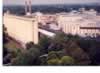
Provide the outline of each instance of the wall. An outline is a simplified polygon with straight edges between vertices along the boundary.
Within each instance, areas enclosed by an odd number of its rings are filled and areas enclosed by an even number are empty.
[[[29,18],[23,17],[12,15],[8,14],[10,15],[7,14],[4,14],[3,19],[3,23],[5,26],[6,27],[7,27],[8,34],[12,37],[21,42],[22,44],[26,44],[28,42],[33,41],[36,45],[38,42],[38,25],[34,18]]]

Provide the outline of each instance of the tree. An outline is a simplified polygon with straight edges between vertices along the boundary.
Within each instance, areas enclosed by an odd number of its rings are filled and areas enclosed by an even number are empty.
[[[33,47],[34,45],[34,43],[33,42],[30,42],[26,43],[26,49],[29,49]]]
[[[48,51],[58,51],[63,49],[64,48],[63,45],[65,43],[69,40],[68,39],[65,35],[64,33],[60,32],[59,32],[51,39],[51,43],[48,48]]]
[[[9,56],[7,56],[9,53],[8,48],[4,47],[6,46],[4,45],[8,43],[8,36],[7,29],[4,25],[3,23],[3,64],[6,64],[10,61]]]
[[[57,58],[53,59],[51,59],[47,61],[47,64],[50,65],[59,65],[60,63],[59,64],[59,59]]]
[[[47,64],[50,65],[60,65],[60,56],[59,58],[60,53],[59,55],[57,51],[52,51],[48,53],[47,60]]]
[[[87,65],[91,63],[90,59],[87,53],[85,52],[80,48],[69,48],[65,49],[67,50],[67,55],[69,55],[73,57],[76,61],[77,66],[78,64],[81,65]]]
[[[38,45],[39,47],[37,48],[40,48],[42,53],[48,53],[48,48],[51,43],[50,38],[49,38],[45,36],[43,37],[41,37]]]
[[[64,65],[74,65],[75,64],[75,60],[70,56],[63,56],[61,59],[61,64]]]
[[[57,53],[58,52],[52,51],[48,53],[48,55],[47,59],[50,60],[48,59],[53,59],[58,58]]]
[[[17,57],[12,59],[12,63],[11,61],[12,65],[36,65],[40,64],[36,62],[38,62],[38,59],[40,55],[40,50],[37,48],[31,48],[27,50],[23,50],[17,53]]]
[[[40,65],[47,65],[47,58],[48,54],[43,54],[45,55],[42,55],[39,57]]]
[[[4,25],[3,23],[3,42],[4,44],[8,42],[8,36],[7,29]]]

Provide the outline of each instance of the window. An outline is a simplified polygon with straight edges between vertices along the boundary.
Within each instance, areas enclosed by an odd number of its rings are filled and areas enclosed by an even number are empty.
[[[86,36],[88,36],[88,33],[85,33]]]

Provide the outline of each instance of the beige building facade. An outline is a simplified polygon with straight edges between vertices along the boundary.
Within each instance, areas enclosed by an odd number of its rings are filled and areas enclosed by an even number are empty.
[[[35,43],[33,44],[37,44],[38,42],[38,25],[35,19],[31,18],[24,17],[7,14],[4,14],[3,19],[3,23],[7,29],[8,34],[12,37],[18,41],[23,45],[25,45],[27,43],[32,41],[33,42]]]
[[[79,35],[85,37],[89,36],[93,37],[100,36],[100,19],[98,19],[98,16],[96,16],[92,18],[88,16],[85,17],[85,15],[79,15],[75,14],[73,15],[67,14],[63,14],[65,15],[59,15],[57,19],[58,23],[58,25],[62,30],[64,32],[68,34],[69,33],[75,35]]]

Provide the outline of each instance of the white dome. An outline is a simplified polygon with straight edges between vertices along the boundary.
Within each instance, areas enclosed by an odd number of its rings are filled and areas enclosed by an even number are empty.
[[[43,14],[40,12],[36,12],[37,17],[38,16],[42,16]]]

